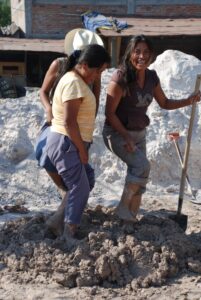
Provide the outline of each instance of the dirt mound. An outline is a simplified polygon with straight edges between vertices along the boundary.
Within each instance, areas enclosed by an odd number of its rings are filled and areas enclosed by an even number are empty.
[[[1,243],[0,248],[0,278],[10,278],[19,283],[49,283],[56,282],[68,288],[89,286],[116,287],[128,287],[133,290],[143,287],[160,286],[169,278],[174,277],[180,272],[188,270],[201,273],[200,252],[200,241],[192,236],[188,236],[172,221],[166,217],[144,216],[137,224],[124,224],[115,217],[113,208],[96,207],[95,209],[87,209],[84,214],[82,224],[80,229],[81,239],[70,245],[62,238],[57,238],[49,232],[45,225],[48,215],[40,214],[34,217],[28,217],[9,222],[1,229],[0,236]]]

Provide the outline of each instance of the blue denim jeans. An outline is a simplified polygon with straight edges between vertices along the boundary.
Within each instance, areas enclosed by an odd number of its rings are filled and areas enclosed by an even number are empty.
[[[42,167],[42,168],[46,169],[47,172],[57,173],[57,171],[53,164],[51,162],[48,156],[47,157],[46,148],[47,138],[50,132],[50,126],[47,122],[45,123],[44,123],[37,137],[35,147],[35,156],[38,161],[38,166]]]
[[[146,189],[146,184],[148,181],[150,170],[150,164],[146,156],[146,130],[136,131],[130,131],[130,134],[137,148],[132,153],[127,151],[125,148],[125,142],[122,136],[116,131],[109,126],[105,125],[103,129],[103,137],[105,144],[108,149],[119,157],[122,161],[126,163],[127,167],[127,173],[125,181],[140,185],[141,187],[140,193],[144,193]]]
[[[83,165],[80,160],[79,154],[77,149],[73,143],[68,137],[58,133],[50,132],[47,139],[47,143],[46,147],[47,155],[52,163],[55,167],[59,175],[61,175],[63,181],[69,192],[67,204],[65,210],[65,215],[64,222],[71,224],[80,224],[81,220],[82,214],[87,203],[90,191],[94,186],[95,182],[94,171],[89,164]],[[89,143],[85,143],[86,147],[89,147]]]

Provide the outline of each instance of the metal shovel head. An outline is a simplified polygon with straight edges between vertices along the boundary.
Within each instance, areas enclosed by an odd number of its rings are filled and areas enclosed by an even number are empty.
[[[169,215],[169,218],[178,224],[183,231],[186,231],[187,227],[188,220],[188,216],[183,214],[175,214],[173,215]]]

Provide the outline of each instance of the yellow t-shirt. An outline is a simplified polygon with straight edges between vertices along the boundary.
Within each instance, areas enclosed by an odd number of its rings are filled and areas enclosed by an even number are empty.
[[[53,114],[52,127],[52,131],[60,133],[68,136],[68,132],[64,126],[64,107],[63,103],[67,101],[72,101],[75,99],[82,98],[82,100],[78,114],[77,119],[78,124],[81,136],[83,141],[90,142],[92,141],[92,137],[94,128],[95,121],[96,101],[95,97],[88,85],[87,85],[79,75],[72,71],[68,72],[62,77],[57,86],[54,93],[52,109]]]

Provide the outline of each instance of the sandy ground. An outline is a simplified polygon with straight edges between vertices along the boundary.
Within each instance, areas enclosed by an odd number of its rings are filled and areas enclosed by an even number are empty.
[[[200,220],[201,222],[200,206],[191,203],[188,199],[184,202],[183,211],[188,217],[188,225],[186,233],[168,217],[175,214],[177,203],[177,195],[156,197],[150,195],[144,198],[138,224],[124,224],[115,217],[113,207],[108,208],[99,206],[95,208],[87,208],[84,213],[82,225],[80,229],[82,239],[75,243],[70,244],[61,238],[57,238],[48,231],[44,222],[51,213],[41,213],[31,214],[7,223],[2,229],[0,235],[1,240],[0,253],[0,299],[125,299],[201,299],[201,247]]]
[[[149,111],[152,121],[148,135],[148,153],[152,169],[146,193],[143,198],[141,210],[136,224],[124,224],[114,215],[114,209],[120,199],[125,173],[125,166],[104,148],[101,135],[101,130],[104,118],[105,87],[112,73],[111,70],[104,74],[102,82],[101,103],[94,133],[94,143],[91,149],[91,162],[95,169],[97,182],[89,200],[89,204],[84,213],[80,229],[80,240],[73,244],[61,238],[56,238],[48,229],[45,223],[48,218],[58,206],[61,200],[55,187],[42,169],[38,168],[34,155],[34,145],[37,134],[44,120],[43,109],[40,103],[37,89],[29,89],[26,96],[18,99],[0,99],[0,212],[0,300],[31,300],[46,299],[51,300],[74,299],[165,299],[194,300],[201,299],[201,235],[200,231],[201,215],[201,205],[192,204],[189,190],[185,190],[182,213],[188,216],[188,225],[185,232],[169,217],[176,214],[178,201],[180,176],[181,170],[174,146],[167,139],[167,131],[180,128],[181,136],[180,145],[183,152],[190,113],[190,108],[185,108],[174,113],[161,110],[154,103]],[[201,71],[201,62],[196,59],[178,52],[170,51],[159,57],[154,66],[161,78],[167,93],[181,97],[193,90],[195,75]],[[201,122],[199,105],[197,110],[188,171],[194,188],[201,192],[200,172],[201,168],[200,153],[200,134]],[[22,214],[18,213],[21,208],[27,209]]]

